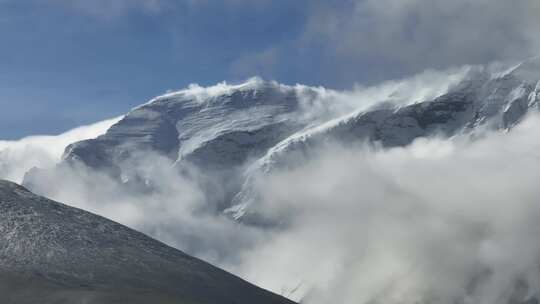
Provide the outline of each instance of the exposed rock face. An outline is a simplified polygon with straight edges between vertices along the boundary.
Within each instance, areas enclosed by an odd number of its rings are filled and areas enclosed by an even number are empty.
[[[37,196],[22,187],[10,182],[0,181],[0,292],[3,303],[70,303],[181,303],[200,304],[247,303],[293,303],[288,300],[254,286],[228,273],[126,227],[96,215]]]

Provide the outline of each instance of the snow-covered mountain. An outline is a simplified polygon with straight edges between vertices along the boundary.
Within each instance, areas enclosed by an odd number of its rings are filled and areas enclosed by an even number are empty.
[[[224,84],[206,88],[195,86],[158,97],[130,112],[100,137],[75,143],[67,147],[63,159],[63,165],[83,164],[91,168],[106,172],[126,184],[145,184],[144,179],[122,164],[153,153],[165,156],[184,173],[194,170],[205,177],[202,186],[212,194],[211,199],[218,212],[224,212],[237,219],[247,219],[258,212],[250,209],[258,197],[252,186],[256,177],[278,167],[308,156],[313,147],[325,142],[336,141],[345,144],[365,142],[377,143],[385,147],[405,146],[420,137],[439,136],[451,137],[456,135],[474,133],[484,129],[509,130],[529,112],[539,108],[540,94],[540,59],[531,59],[505,70],[495,70],[491,67],[470,67],[457,78],[453,78],[444,89],[415,100],[411,95],[396,102],[392,91],[387,94],[377,94],[373,97],[349,95],[345,103],[342,93],[304,86],[288,86],[256,79],[234,86]],[[34,171],[26,177],[26,183],[30,188],[36,179],[46,178],[46,174]]]
[[[291,134],[302,129],[318,117],[309,117],[310,102],[318,95],[315,89],[284,86],[274,82],[267,82],[254,78],[243,84],[235,86],[219,85],[208,89],[193,86],[186,90],[158,97],[143,105],[132,110],[118,123],[111,127],[106,134],[95,139],[72,144],[67,148],[63,160],[68,163],[81,162],[92,168],[105,171],[128,184],[140,180],[139,176],[135,176],[128,170],[122,169],[124,163],[145,155],[148,152],[167,156],[177,168],[195,167],[206,176],[209,183],[206,187],[210,188],[215,185],[222,190],[214,200],[217,204],[226,206],[241,184],[242,168],[248,160],[256,159],[264,155],[266,151]]]
[[[256,287],[232,275],[126,227],[96,215],[35,195],[19,185],[5,181],[0,181],[0,294],[2,303],[59,303],[191,303],[195,304],[250,303],[294,303],[286,299]]]
[[[274,168],[284,165],[297,163],[299,159],[308,157],[309,153],[316,146],[329,141],[347,144],[367,141],[379,144],[385,147],[406,146],[419,137],[440,136],[447,137],[470,134],[487,129],[508,130],[521,121],[531,110],[536,111],[540,110],[540,59],[527,60],[502,72],[494,72],[485,67],[473,67],[456,86],[452,87],[445,93],[431,100],[425,100],[398,107],[391,104],[380,103],[371,109],[360,111],[340,117],[293,134],[273,147],[262,157],[253,163],[246,172],[246,179],[240,192],[234,197],[231,208],[225,210],[237,219],[244,217],[249,208],[258,198],[253,189],[254,179],[260,174],[266,174]]]

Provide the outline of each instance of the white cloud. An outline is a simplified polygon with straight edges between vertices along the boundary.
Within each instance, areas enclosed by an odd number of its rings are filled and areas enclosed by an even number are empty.
[[[382,71],[373,71],[374,77],[379,73],[386,73],[386,77],[414,73],[427,68],[442,68],[465,64],[484,64],[495,60],[522,59],[540,53],[540,39],[537,34],[537,30],[540,26],[540,20],[537,16],[540,11],[540,2],[533,0],[507,1],[500,0],[354,0],[342,2],[338,4],[319,1],[309,7],[310,16],[300,44],[306,49],[321,48],[325,61],[332,62],[346,73],[352,73],[351,69],[370,69],[374,66]]]
[[[261,286],[310,304],[329,303],[417,303],[427,299],[450,304],[462,299],[465,303],[493,303],[513,296],[527,298],[540,288],[540,273],[536,268],[540,253],[537,236],[540,231],[537,219],[540,215],[538,181],[540,177],[540,144],[530,140],[540,136],[540,116],[534,115],[509,133],[487,133],[476,141],[458,137],[450,140],[441,138],[419,139],[409,147],[381,150],[368,147],[347,148],[328,146],[317,153],[318,157],[299,167],[277,171],[260,182],[259,190],[263,195],[262,210],[289,223],[279,229],[267,230],[234,224],[207,209],[205,196],[195,180],[181,176],[170,166],[171,160],[145,153],[124,164],[144,178],[144,183],[153,185],[153,191],[139,191],[119,184],[105,175],[79,167],[61,169],[48,175],[37,188],[53,198],[108,217],[142,231],[178,248],[217,264]],[[530,286],[520,295],[513,294],[512,290],[520,280]]]
[[[126,173],[122,181],[102,172],[95,171],[83,165],[61,165],[52,170],[38,170],[33,172],[30,178],[25,179],[25,183],[35,192],[53,199],[103,216],[143,232],[161,241],[190,254],[222,266],[235,265],[239,262],[237,253],[255,246],[266,233],[260,229],[241,226],[215,212],[215,206],[210,206],[197,178],[190,178],[180,174],[169,158],[149,152],[142,152],[133,155],[122,163],[117,163]],[[192,176],[199,176],[196,171],[192,171]],[[219,192],[217,186],[212,190]]]
[[[291,223],[255,250],[244,252],[243,264],[237,271],[253,282],[276,291],[290,291],[300,286],[293,297],[309,304],[330,303],[421,303],[428,300],[443,303],[505,303],[512,296],[518,302],[536,294],[540,287],[540,271],[538,267],[540,252],[537,236],[540,231],[538,220],[540,216],[538,181],[540,177],[540,143],[530,139],[540,137],[540,116],[534,115],[510,133],[488,133],[481,139],[472,142],[465,138],[443,139],[419,139],[409,147],[386,150],[367,148],[347,149],[331,146],[320,152],[320,157],[299,168],[275,173],[259,182],[259,189],[265,196],[262,209]]]
[[[288,224],[273,230],[238,225],[224,218],[208,205],[205,193],[199,187],[197,171],[188,178],[174,170],[169,159],[148,153],[135,156],[121,165],[142,177],[138,183],[153,186],[142,190],[86,168],[61,166],[54,171],[41,171],[42,177],[32,188],[52,198],[102,215],[142,231],[180,249],[217,264],[261,286],[310,304],[329,303],[417,303],[428,300],[451,304],[455,302],[489,304],[514,296],[525,298],[540,288],[540,274],[537,270],[540,248],[536,239],[540,229],[537,219],[540,215],[538,181],[540,177],[540,144],[531,139],[540,137],[540,117],[534,115],[509,133],[487,133],[473,141],[458,137],[449,140],[440,138],[420,139],[408,147],[382,150],[364,146],[353,148],[329,146],[317,152],[319,156],[302,166],[273,172],[258,184],[263,200],[260,207],[269,215],[278,217]],[[305,95],[306,116],[311,111],[328,111],[328,103],[336,103],[329,116],[347,112],[391,98],[397,104],[406,104],[443,93],[468,71],[469,67],[446,72],[429,71],[412,78],[384,83],[375,87],[360,87],[346,93],[317,88],[322,99],[314,100]],[[32,165],[48,166],[56,163],[65,145],[85,137],[93,137],[105,131],[114,121],[72,131],[57,137],[41,137],[3,143],[4,158],[18,177]],[[207,97],[239,87],[222,84],[206,88],[194,85],[183,91],[171,93]],[[513,287],[519,281],[530,284],[521,295],[511,294]],[[261,80],[254,79],[246,84],[254,85]],[[296,86],[299,92],[306,87]]]
[[[9,180],[20,183],[28,170],[34,167],[44,168],[48,168],[58,163],[66,147],[70,144],[82,140],[94,138],[105,133],[108,128],[121,119],[120,117],[85,126],[79,127],[59,135],[53,136],[32,136],[13,141],[0,141],[0,178]]]

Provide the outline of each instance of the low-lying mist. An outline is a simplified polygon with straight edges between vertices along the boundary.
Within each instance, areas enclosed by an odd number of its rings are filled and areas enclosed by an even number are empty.
[[[216,207],[211,205],[207,195],[200,186],[202,181],[195,178],[201,176],[195,173],[187,177],[181,174],[168,158],[149,152],[142,152],[119,164],[123,173],[121,179],[115,178],[108,172],[98,172],[78,163],[58,165],[54,170],[43,170],[33,171],[30,178],[25,179],[25,185],[37,193],[88,211],[101,215],[130,227],[146,233],[172,246],[216,264],[237,263],[237,251],[252,246],[262,230],[243,226],[217,213]]]
[[[132,168],[152,187],[152,191],[131,191],[106,175],[75,167],[55,171],[59,176],[49,176],[45,185],[36,185],[39,191],[58,200],[92,211],[143,231],[169,244],[230,270],[256,284],[305,303],[411,303],[426,302],[449,303],[493,303],[527,300],[539,286],[540,243],[536,240],[540,232],[540,191],[538,184],[540,173],[540,142],[535,140],[540,134],[540,117],[532,116],[508,133],[490,132],[472,137],[418,139],[411,146],[386,150],[367,144],[349,148],[327,145],[316,153],[317,157],[291,169],[282,169],[259,179],[257,189],[263,197],[256,209],[269,217],[279,219],[285,224],[272,230],[243,226],[212,212],[196,182],[181,176],[170,165],[170,161],[157,156],[145,155]]]

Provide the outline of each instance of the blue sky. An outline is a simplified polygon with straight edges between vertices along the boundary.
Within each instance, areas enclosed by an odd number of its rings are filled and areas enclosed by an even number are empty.
[[[286,9],[271,5],[271,11],[233,10],[222,5],[212,5],[200,8],[179,5],[166,12],[155,12],[137,8],[127,11],[120,11],[111,16],[59,4],[40,4],[36,1],[23,1],[2,3],[0,13],[2,45],[0,49],[0,103],[4,109],[0,115],[0,138],[13,138],[36,133],[55,133],[69,128],[126,112],[129,108],[169,89],[181,88],[192,82],[208,84],[228,79],[233,80],[247,76],[236,73],[232,66],[241,55],[264,49],[268,44],[289,39],[301,22],[302,15],[293,5]]]
[[[536,42],[527,29],[537,24],[528,15],[530,10],[539,8],[532,0],[513,5],[514,16],[500,16],[509,7],[501,0],[499,5],[479,0],[477,5],[471,5],[468,0],[458,0],[451,5],[439,0],[379,0],[344,0],[340,1],[300,0],[221,0],[0,0],[0,139],[12,139],[34,134],[54,134],[78,126],[118,115],[169,89],[180,89],[191,83],[206,85],[226,80],[234,82],[256,75],[286,83],[301,83],[342,89],[351,87],[354,83],[367,84],[408,75],[430,68],[442,68],[469,63],[481,63],[513,57],[528,56],[536,48]],[[480,38],[470,37],[470,27]],[[463,15],[465,4],[468,11]],[[494,34],[494,24],[498,26]]]

